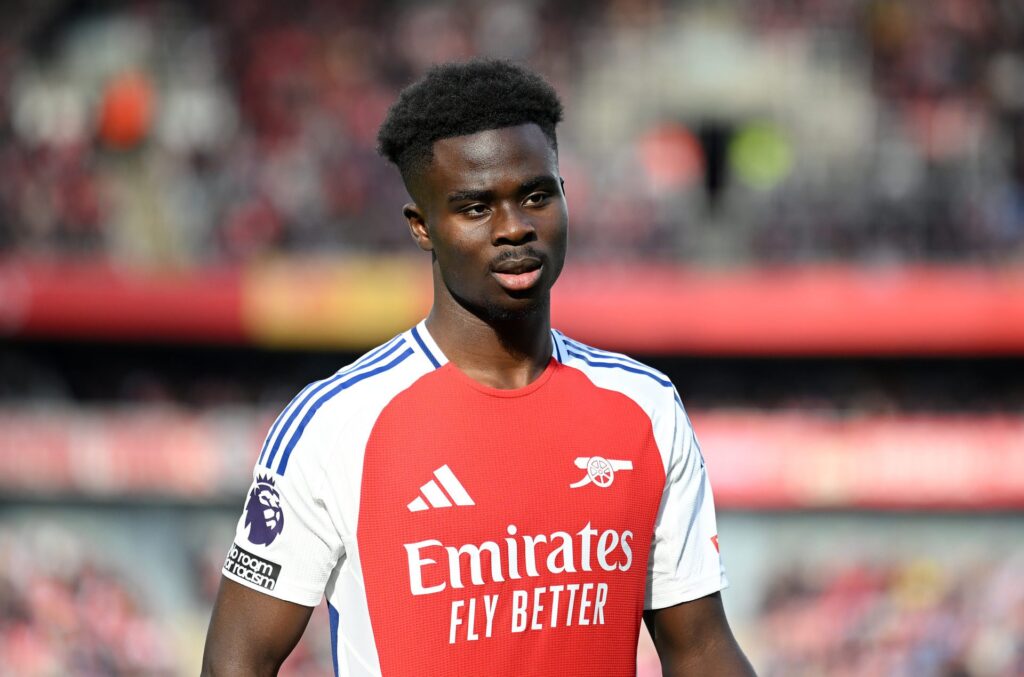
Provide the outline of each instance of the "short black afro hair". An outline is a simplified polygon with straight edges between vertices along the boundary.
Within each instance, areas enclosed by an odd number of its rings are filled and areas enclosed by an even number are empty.
[[[563,107],[555,91],[542,77],[521,66],[506,61],[482,59],[459,63],[449,63],[432,67],[421,79],[405,88],[389,111],[378,133],[378,151],[387,159],[396,164],[408,185],[411,172],[429,164],[432,157],[432,145],[437,140],[530,123],[536,123],[557,149],[555,127],[562,119]]]

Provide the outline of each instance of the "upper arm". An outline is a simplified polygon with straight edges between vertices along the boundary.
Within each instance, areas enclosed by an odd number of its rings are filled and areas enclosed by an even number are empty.
[[[312,613],[312,608],[278,599],[246,587],[226,578],[222,578],[214,608],[204,651],[202,673],[203,677],[220,677],[224,675],[276,675],[278,669],[300,638]]]
[[[665,608],[644,612],[644,618],[661,661],[663,675],[675,677],[682,675],[714,675],[724,677],[747,677],[755,674],[733,635],[725,615],[720,593],[714,593],[704,597]]]

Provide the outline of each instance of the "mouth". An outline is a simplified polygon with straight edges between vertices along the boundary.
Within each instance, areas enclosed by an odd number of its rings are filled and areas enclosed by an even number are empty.
[[[506,260],[494,266],[491,272],[501,287],[509,291],[523,291],[535,285],[540,278],[543,268],[542,262],[536,258],[529,257],[520,259]]]

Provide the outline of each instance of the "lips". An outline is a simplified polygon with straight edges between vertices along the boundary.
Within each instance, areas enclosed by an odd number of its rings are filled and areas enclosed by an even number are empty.
[[[529,257],[518,259],[507,259],[497,264],[492,267],[492,274],[501,286],[509,291],[522,291],[530,288],[538,281],[541,275],[543,264],[538,258]]]

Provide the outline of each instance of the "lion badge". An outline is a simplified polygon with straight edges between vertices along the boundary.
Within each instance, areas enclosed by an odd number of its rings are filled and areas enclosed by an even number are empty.
[[[262,475],[257,477],[256,482],[249,495],[245,511],[245,526],[249,528],[248,539],[252,544],[270,545],[283,530],[283,515],[280,496],[271,477]]]

